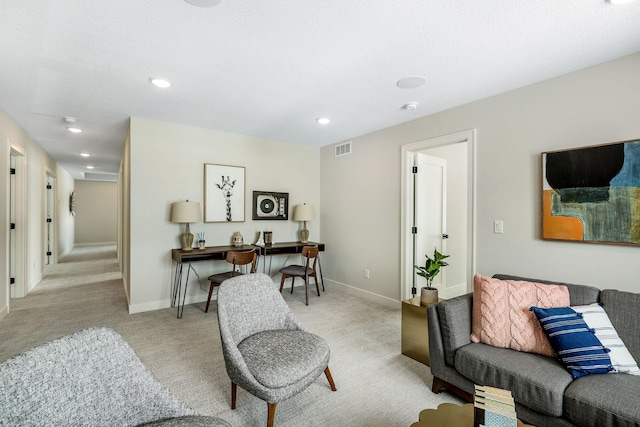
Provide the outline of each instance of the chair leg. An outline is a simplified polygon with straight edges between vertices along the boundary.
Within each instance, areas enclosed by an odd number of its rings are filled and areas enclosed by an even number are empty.
[[[205,310],[205,313],[208,313],[208,311],[212,295],[213,290],[216,285],[212,282],[211,281],[210,286],[207,302]]]
[[[234,410],[236,409],[236,400],[237,390],[237,386],[236,384],[232,382],[231,385],[232,385],[231,392],[231,409]]]
[[[336,391],[337,390],[333,380],[329,369],[328,366],[327,367],[324,372],[330,385],[332,391]]]
[[[268,409],[268,414],[267,427],[273,427],[274,425],[275,414],[276,408],[277,403],[268,403],[267,401]]]
[[[293,294],[294,283],[295,281],[296,276],[291,276],[292,280],[292,283],[290,293]]]
[[[280,285],[280,290],[279,288],[281,295],[283,291],[283,289],[284,283],[286,279],[287,276],[283,274],[282,275]]]
[[[305,277],[305,284],[306,302],[307,307],[309,304],[309,279],[308,275],[306,276]]]
[[[320,296],[320,293],[318,281],[316,273],[314,272],[313,276],[315,280],[315,283],[317,291],[317,295]]]

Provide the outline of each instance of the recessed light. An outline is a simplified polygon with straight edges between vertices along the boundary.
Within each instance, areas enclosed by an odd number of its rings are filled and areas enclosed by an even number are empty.
[[[212,7],[217,5],[222,1],[220,0],[184,0],[187,2],[193,5],[201,7]]]
[[[171,86],[171,82],[165,79],[161,78],[149,78],[150,82],[157,87],[162,88],[167,88]]]
[[[79,154],[83,157],[90,157],[90,154],[85,152]]]
[[[408,110],[413,110],[417,109],[419,104],[416,102],[409,102],[411,103],[404,104],[402,107],[403,109]]]
[[[72,116],[64,116],[63,119],[66,123],[75,123],[77,120],[77,118]]]
[[[69,132],[76,133],[81,133],[83,130],[79,128],[75,127],[67,127],[67,129]]]
[[[322,125],[326,125],[326,124],[330,123],[331,120],[329,118],[323,117],[321,117],[316,119],[317,123],[318,123]]]
[[[397,87],[405,89],[410,89],[420,87],[426,83],[426,78],[422,76],[409,76],[401,79],[397,82]]]
[[[90,165],[86,166],[87,169],[94,169],[94,166]]]
[[[613,4],[617,5],[620,4],[630,3],[633,0],[609,0],[610,3]]]

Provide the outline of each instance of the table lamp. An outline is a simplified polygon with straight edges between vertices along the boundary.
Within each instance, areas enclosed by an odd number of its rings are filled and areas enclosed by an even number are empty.
[[[178,223],[186,223],[185,233],[180,235],[180,239],[182,247],[182,250],[188,251],[192,250],[192,246],[194,237],[192,233],[190,233],[190,228],[189,224],[193,222],[199,222],[202,220],[200,202],[191,202],[187,200],[183,202],[176,202],[172,204],[171,218],[171,222]]]
[[[313,205],[299,204],[295,206],[293,217],[294,221],[303,221],[303,227],[300,233],[300,243],[308,243],[309,231],[306,227],[306,221],[310,221],[315,220],[315,213]]]

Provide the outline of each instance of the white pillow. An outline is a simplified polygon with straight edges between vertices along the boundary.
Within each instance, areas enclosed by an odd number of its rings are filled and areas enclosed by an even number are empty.
[[[583,319],[590,329],[594,329],[596,337],[601,341],[602,345],[610,350],[609,356],[615,370],[612,373],[620,372],[635,375],[640,375],[640,370],[636,362],[617,333],[603,307],[596,303],[588,305],[570,307],[575,311],[583,315]]]

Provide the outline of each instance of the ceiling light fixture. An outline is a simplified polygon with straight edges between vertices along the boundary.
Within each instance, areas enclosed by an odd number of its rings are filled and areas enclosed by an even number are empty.
[[[153,78],[153,77],[149,79],[152,84],[159,88],[167,88],[171,86],[171,82],[165,79],[161,78]]]
[[[87,169],[94,169],[94,166],[90,165],[86,166]]]
[[[203,7],[213,7],[218,5],[221,1],[222,0],[185,0],[186,2],[196,6]]]
[[[316,119],[317,123],[324,125],[329,124],[331,120],[329,118],[323,117],[321,117]]]
[[[422,76],[409,76],[404,78],[397,81],[397,87],[405,89],[411,89],[419,87],[426,83],[426,78]]]
[[[79,128],[75,127],[67,127],[67,129],[69,132],[76,133],[81,133],[83,130]]]
[[[85,157],[90,157],[90,154],[85,152],[80,153],[81,156],[87,158]]]
[[[413,110],[417,109],[419,104],[416,102],[409,102],[411,103],[404,104],[402,107],[402,109],[407,110]]]
[[[615,5],[629,3],[633,0],[609,0],[610,3]]]

